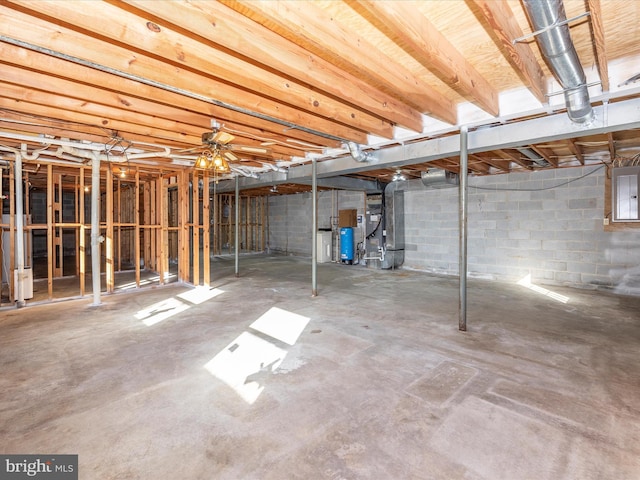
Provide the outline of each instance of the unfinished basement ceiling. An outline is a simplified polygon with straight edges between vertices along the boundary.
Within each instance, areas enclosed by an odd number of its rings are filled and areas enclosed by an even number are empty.
[[[191,168],[203,146],[202,134],[212,130],[212,119],[234,139],[224,147],[231,152],[233,174],[248,177],[284,173],[315,159],[320,162],[366,155],[456,135],[461,124],[474,129],[492,128],[565,114],[564,96],[532,36],[514,44],[513,40],[533,32],[521,1],[486,0],[402,1],[215,1],[205,0],[48,1],[5,0],[0,6],[0,155],[11,161],[11,150],[26,145],[28,153],[40,148],[39,159],[60,162],[87,162],[87,157],[74,157],[75,147],[85,145],[105,154],[108,160],[137,167],[143,173]],[[591,104],[599,108],[640,98],[640,1],[566,0],[564,6],[569,23],[571,38],[585,73]],[[610,162],[617,156],[629,158],[640,153],[640,132],[636,128],[592,129],[587,125],[564,137],[473,153],[469,157],[469,173],[479,175]],[[457,155],[437,159],[408,154],[394,165],[362,162],[357,171],[334,169],[330,173],[388,182],[398,170],[411,179],[434,167],[459,172]],[[62,151],[57,140],[67,139],[75,146]],[[289,184],[279,191],[289,193],[297,190]],[[256,184],[257,192],[269,192]]]

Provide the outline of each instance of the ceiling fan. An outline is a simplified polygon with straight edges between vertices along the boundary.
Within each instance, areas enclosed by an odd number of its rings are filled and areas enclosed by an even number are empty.
[[[236,137],[232,134],[221,129],[221,125],[215,120],[211,120],[211,131],[202,133],[202,143],[211,149],[216,151],[226,158],[228,161],[235,162],[243,160],[237,156],[242,153],[257,156],[266,156],[270,157],[272,153],[271,149],[262,146],[244,145],[233,143]],[[237,155],[233,152],[239,153]]]

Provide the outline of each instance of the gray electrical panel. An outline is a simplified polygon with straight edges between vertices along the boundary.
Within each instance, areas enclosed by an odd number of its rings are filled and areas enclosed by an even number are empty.
[[[617,167],[612,170],[612,222],[636,222],[640,221],[640,203],[638,197],[638,193],[640,189],[640,166],[633,166],[629,167]]]

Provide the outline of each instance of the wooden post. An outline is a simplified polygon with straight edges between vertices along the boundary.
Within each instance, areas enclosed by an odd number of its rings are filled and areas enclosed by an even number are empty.
[[[203,216],[202,214],[203,222],[203,267],[203,285],[209,288],[210,284],[210,208],[209,179],[207,170],[203,175]]]
[[[113,293],[115,285],[114,244],[114,189],[113,174],[110,164],[106,170],[106,249],[105,253],[106,257],[106,277],[107,293]]]
[[[140,288],[140,265],[141,261],[140,242],[140,226],[139,222],[140,216],[140,185],[139,170],[136,166],[135,177],[134,202],[135,206],[134,217],[135,215],[134,221],[135,225],[134,236],[135,262],[135,269],[136,287]]]
[[[79,219],[80,211],[79,213],[80,192],[79,187],[79,176],[74,176],[74,222],[79,225]],[[80,251],[80,243],[79,234],[80,230],[77,226],[74,230],[75,246],[75,274],[79,281],[80,271],[79,259]],[[78,171],[82,171],[81,167]]]
[[[9,191],[10,198],[10,210],[9,229],[10,235],[9,250],[10,252],[9,273],[10,299],[9,298],[10,303],[14,303],[15,293],[14,271],[16,267],[15,262],[15,246],[16,240],[15,236],[16,232],[15,221],[16,210],[15,199],[15,184],[14,169],[10,168],[10,193]]]
[[[249,224],[250,220],[249,213],[250,201],[250,197],[245,197],[244,206],[244,242],[240,244],[243,244],[245,250],[250,250],[250,241],[249,237],[250,231],[250,226]]]
[[[79,247],[77,259],[79,281],[80,285],[80,295],[84,296],[86,287],[85,282],[86,262],[85,248],[86,250],[85,237],[86,234],[85,229],[85,193],[84,189],[85,185],[84,171],[84,167],[81,167],[79,174],[79,199],[77,220],[80,224],[79,233]]]
[[[156,199],[157,203],[156,212],[160,221],[160,227],[158,230],[158,237],[156,244],[157,261],[159,276],[159,284],[165,284],[165,272],[168,272],[168,207],[168,189],[165,183],[164,177],[162,171],[157,182],[156,189]]]
[[[261,220],[262,224],[261,241],[261,251],[265,252],[266,246],[266,223],[267,225],[266,216],[266,208],[268,197],[262,195],[261,210]]]
[[[54,222],[56,226],[54,226],[55,236],[54,235],[55,263],[54,273],[56,278],[63,276],[64,269],[63,242],[63,228],[56,225],[63,222],[63,211],[62,207],[63,203],[62,174],[56,174],[54,177]]]
[[[189,259],[187,246],[188,230],[187,218],[188,216],[188,176],[184,170],[179,172],[178,177],[178,204],[179,208],[178,213],[178,263],[178,282],[189,281],[188,268]]]
[[[199,173],[194,170],[192,177],[192,227],[193,231],[192,240],[192,249],[193,253],[192,257],[193,269],[193,275],[192,282],[195,286],[200,284],[200,274],[199,267],[200,259],[199,236],[200,224],[199,219],[200,215],[199,200]]]
[[[48,275],[47,279],[48,289],[48,299],[53,300],[53,286],[54,264],[54,238],[53,217],[54,197],[53,174],[52,166],[50,163],[47,167],[47,245],[48,267]]]
[[[117,192],[116,199],[117,206],[114,210],[114,218],[117,214],[117,225],[114,229],[114,248],[117,248],[117,271],[121,271],[122,245],[122,229],[121,225],[123,221],[122,218],[122,214],[121,181],[119,176],[116,183]]]
[[[25,207],[24,212],[26,220],[24,225],[25,229],[28,233],[26,236],[25,250],[26,256],[26,261],[27,265],[33,267],[32,248],[32,230],[28,227],[31,225],[30,202],[30,190],[29,173],[25,171],[25,188],[23,193],[25,202]]]

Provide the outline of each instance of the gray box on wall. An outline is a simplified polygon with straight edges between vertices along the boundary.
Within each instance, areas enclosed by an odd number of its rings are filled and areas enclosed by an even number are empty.
[[[640,166],[633,166],[629,167],[621,167],[613,168],[612,173],[612,220],[615,222],[636,222],[640,221],[640,202],[638,196],[640,188]]]

